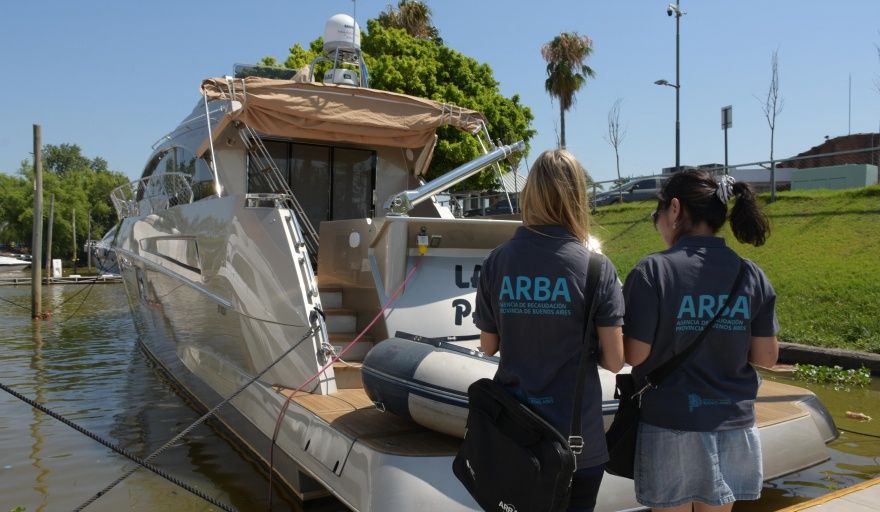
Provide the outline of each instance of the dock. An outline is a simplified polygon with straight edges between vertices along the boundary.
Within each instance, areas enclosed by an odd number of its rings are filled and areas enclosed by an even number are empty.
[[[88,276],[72,275],[64,277],[54,277],[42,279],[43,284],[57,285],[70,284],[101,284],[122,283],[122,276],[115,274],[105,274],[96,276]],[[31,276],[18,276],[14,277],[0,276],[0,286],[29,286],[32,281]]]
[[[817,498],[782,509],[777,512],[863,512],[876,511],[880,502],[880,477],[846,488],[838,490]]]

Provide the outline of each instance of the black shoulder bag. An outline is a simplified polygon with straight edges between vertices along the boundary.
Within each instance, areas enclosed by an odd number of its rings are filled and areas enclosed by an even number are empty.
[[[576,381],[570,435],[565,437],[540,416],[515,398],[503,387],[492,379],[479,379],[468,388],[469,408],[465,438],[453,463],[453,472],[480,506],[486,510],[510,510],[544,512],[562,511],[567,508],[570,496],[572,476],[576,468],[576,454],[580,454],[585,443],[581,435],[581,413],[587,364],[592,352],[590,341],[593,332],[598,280],[602,265],[602,258],[589,254],[587,275],[587,290],[593,290],[593,295],[586,295],[584,343]]]
[[[656,387],[686,359],[694,352],[724,310],[730,307],[735,293],[739,288],[746,269],[745,263],[741,259],[739,270],[724,306],[718,310],[714,316],[687,348],[650,372],[645,378],[645,385],[638,387],[634,377],[631,373],[616,375],[616,383],[615,398],[619,400],[618,407],[611,425],[606,433],[606,440],[610,459],[605,468],[608,474],[633,479],[634,475],[634,462],[640,411],[641,397],[649,390]]]

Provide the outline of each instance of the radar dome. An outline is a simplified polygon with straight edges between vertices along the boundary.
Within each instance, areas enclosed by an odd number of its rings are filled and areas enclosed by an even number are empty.
[[[361,37],[359,27],[352,17],[346,14],[336,14],[326,23],[323,37],[324,41],[323,48],[325,52],[332,52],[338,49],[345,50],[360,50]]]

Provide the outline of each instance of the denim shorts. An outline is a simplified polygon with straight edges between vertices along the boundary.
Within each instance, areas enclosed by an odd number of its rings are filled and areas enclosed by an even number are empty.
[[[634,464],[636,495],[638,502],[644,506],[662,508],[673,507],[695,501],[716,506],[742,500],[754,500],[759,498],[763,479],[760,439],[756,426],[715,432],[697,432],[673,430],[640,423]]]

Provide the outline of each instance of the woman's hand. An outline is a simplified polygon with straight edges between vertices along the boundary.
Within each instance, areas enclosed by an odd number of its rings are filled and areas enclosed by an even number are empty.
[[[491,356],[497,353],[499,344],[499,337],[497,333],[492,333],[484,331],[480,331],[480,347],[482,352],[486,355]]]

